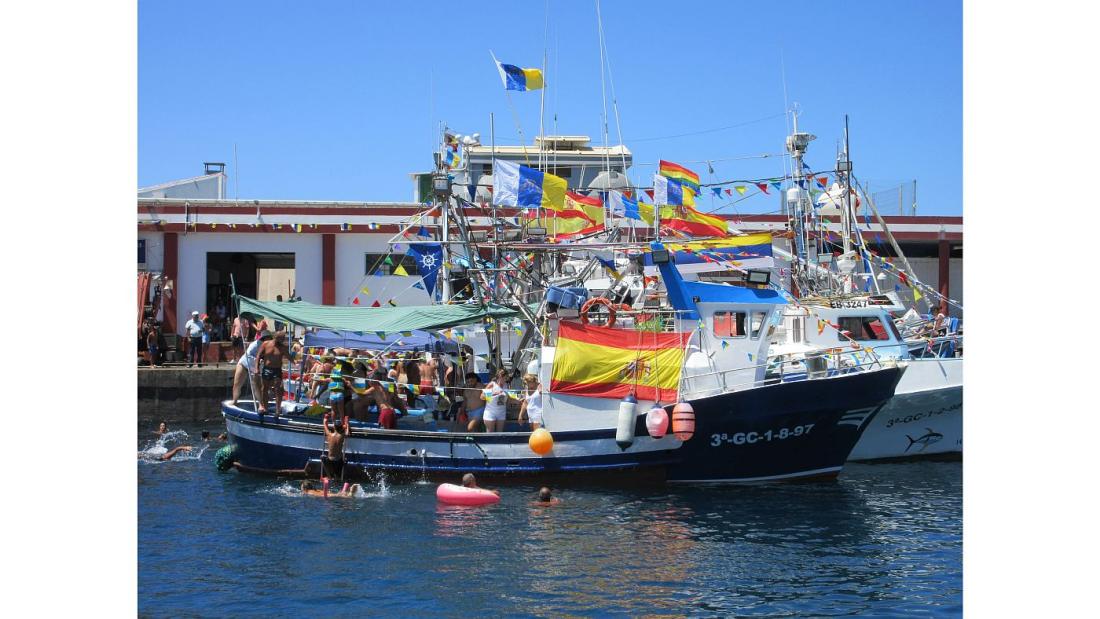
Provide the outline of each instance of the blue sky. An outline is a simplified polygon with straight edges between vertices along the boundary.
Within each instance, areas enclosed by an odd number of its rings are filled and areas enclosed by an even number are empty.
[[[600,58],[595,1],[442,3],[426,2],[237,2],[214,5],[142,1],[138,5],[138,182],[142,186],[200,174],[202,161],[226,161],[234,194],[233,148],[238,148],[240,198],[387,201],[412,199],[411,172],[429,169],[440,120],[461,133],[479,132],[489,142],[489,114],[494,112],[498,144],[517,144],[514,116],[489,55],[490,48],[502,62],[537,68],[548,51],[547,123],[556,112],[559,134],[585,134],[602,144]],[[783,175],[783,157],[744,159],[754,155],[782,153],[786,133],[784,75],[787,103],[801,107],[800,129],[818,135],[806,159],[815,170],[832,169],[847,112],[855,175],[877,191],[904,185],[918,182],[919,215],[962,214],[962,10],[960,2],[747,3],[679,1],[671,14],[668,2],[604,0],[601,5],[608,59],[618,101],[624,141],[634,154],[633,180],[648,178],[658,158],[678,162],[700,173],[704,182]],[[528,144],[538,132],[539,94],[511,93]],[[755,196],[719,212],[760,213],[778,209],[775,197]],[[619,143],[609,99],[610,144]],[[880,208],[888,215],[898,212],[896,199]]]

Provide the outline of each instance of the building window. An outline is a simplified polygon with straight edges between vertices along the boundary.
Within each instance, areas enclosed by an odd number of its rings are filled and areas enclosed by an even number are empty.
[[[365,274],[385,276],[392,275],[399,265],[403,267],[406,273],[411,276],[419,274],[417,261],[411,256],[391,254],[365,253]],[[390,263],[386,263],[386,256],[390,257]]]
[[[839,318],[840,333],[838,333],[838,340],[847,341],[845,334],[858,341],[882,341],[891,339],[889,333],[879,317],[863,316],[853,316]]]
[[[719,337],[742,337],[746,336],[745,325],[746,314],[743,312],[734,312],[716,311],[713,318],[714,328],[714,334]]]
[[[142,264],[146,263],[146,239],[138,239],[138,264]]]

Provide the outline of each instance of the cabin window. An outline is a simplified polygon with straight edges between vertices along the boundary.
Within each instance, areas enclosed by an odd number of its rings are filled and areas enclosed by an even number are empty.
[[[762,311],[755,311],[750,314],[750,335],[751,339],[758,339],[765,324],[767,313]]]
[[[713,316],[714,334],[719,337],[744,337],[746,333],[745,329],[746,313],[742,312],[732,312],[716,311]]]
[[[404,255],[369,253],[365,253],[365,275],[392,275],[399,265],[403,267],[405,271],[408,275],[415,275],[419,274],[418,265],[417,261],[412,256]],[[386,256],[390,257],[389,263],[386,263]]]
[[[864,316],[853,316],[851,317],[840,317],[839,324],[841,333],[838,334],[838,340],[845,341],[844,331],[849,334],[852,339],[859,341],[887,341],[891,339],[890,334],[886,327],[878,317]]]

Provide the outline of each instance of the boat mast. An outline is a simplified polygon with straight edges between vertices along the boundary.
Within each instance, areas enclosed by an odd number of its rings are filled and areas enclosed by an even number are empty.
[[[793,173],[794,185],[787,190],[787,206],[793,226],[794,253],[797,260],[791,262],[792,278],[802,290],[803,294],[813,291],[813,277],[805,265],[809,263],[808,248],[808,235],[805,224],[806,220],[806,209],[808,205],[808,194],[802,186],[805,182],[803,171],[803,157],[810,142],[816,139],[814,135],[798,131],[797,120],[797,110],[791,109],[793,124],[792,134],[786,138],[786,148],[793,161]]]

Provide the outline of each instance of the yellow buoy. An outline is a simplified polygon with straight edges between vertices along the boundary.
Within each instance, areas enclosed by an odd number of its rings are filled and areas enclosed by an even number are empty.
[[[543,428],[539,428],[532,432],[529,441],[529,446],[533,452],[539,455],[545,455],[551,452],[553,445],[553,438],[550,432]]]

